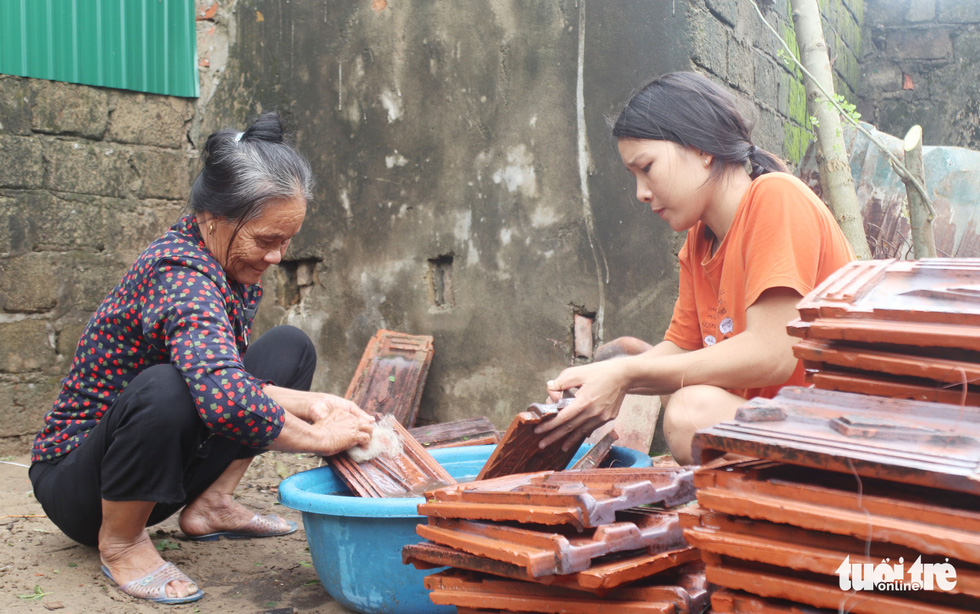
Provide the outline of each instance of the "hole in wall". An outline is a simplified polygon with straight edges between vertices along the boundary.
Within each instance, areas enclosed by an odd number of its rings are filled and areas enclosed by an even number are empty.
[[[594,325],[596,313],[588,311],[578,307],[574,307],[573,312],[572,335],[573,359],[577,362],[586,362],[592,360],[594,353],[595,338]]]
[[[428,260],[428,269],[426,275],[428,286],[428,295],[430,306],[440,309],[448,309],[455,306],[452,271],[454,255],[450,253]]]
[[[281,261],[276,268],[277,290],[277,303],[284,308],[288,308],[300,304],[309,294],[318,281],[317,267],[318,259],[308,258],[309,259],[285,260]]]

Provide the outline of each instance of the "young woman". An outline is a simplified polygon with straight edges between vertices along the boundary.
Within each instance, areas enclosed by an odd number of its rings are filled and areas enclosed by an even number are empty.
[[[756,147],[730,93],[696,72],[669,73],[648,84],[629,101],[612,128],[624,163],[636,179],[636,196],[675,231],[688,233],[680,254],[679,295],[663,341],[653,346],[632,338],[617,339],[596,354],[610,359],[567,369],[546,385],[553,400],[567,389],[576,388],[575,401],[540,429],[543,447],[574,432],[586,433],[616,416],[626,393],[663,394],[664,434],[674,459],[683,464],[692,463],[691,444],[695,431],[734,417],[735,410],[749,397],[774,395],[781,386],[803,384],[803,368],[791,351],[795,340],[786,333],[786,324],[797,316],[796,303],[831,273],[855,257],[828,208],[772,154]]]

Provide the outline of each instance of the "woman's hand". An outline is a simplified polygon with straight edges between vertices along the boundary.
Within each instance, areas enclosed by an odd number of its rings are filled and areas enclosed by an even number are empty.
[[[658,390],[645,388],[639,380],[650,373],[663,357],[686,353],[670,341],[663,341],[654,346],[633,337],[622,337],[600,347],[594,363],[567,369],[547,384],[550,400],[555,401],[561,397],[563,392],[578,388],[572,403],[559,412],[555,418],[539,426],[534,432],[545,435],[538,444],[543,448],[564,437],[570,438],[567,447],[579,435],[588,436],[595,429],[618,416],[623,399],[627,393],[660,394]]]
[[[374,427],[375,419],[352,402],[334,395],[293,390],[269,385],[263,391],[286,410],[284,426],[270,449],[331,455],[355,446],[368,444]]]
[[[336,412],[341,411],[347,411],[364,418],[373,420],[373,418],[351,401],[334,395],[323,393],[311,393],[306,393],[308,396],[308,406],[306,412],[309,416],[308,421],[314,423],[327,418]]]
[[[313,410],[315,417],[312,426],[323,438],[324,446],[319,453],[325,455],[332,455],[349,449],[358,445],[368,445],[373,432],[375,420],[351,401],[330,395],[332,398],[329,403],[325,401],[314,406]]]
[[[535,433],[544,435],[538,444],[542,449],[561,439],[567,439],[562,449],[566,451],[579,436],[586,437],[599,427],[618,415],[623,399],[629,388],[630,381],[624,368],[624,357],[567,369],[547,385],[549,396],[553,402],[562,396],[562,392],[577,387],[573,402],[560,411],[556,417],[535,428]]]
[[[313,392],[284,388],[273,385],[268,385],[263,388],[264,393],[275,401],[289,413],[311,424],[330,415],[334,411],[339,408],[343,408],[365,417],[370,417],[352,402],[332,394]]]

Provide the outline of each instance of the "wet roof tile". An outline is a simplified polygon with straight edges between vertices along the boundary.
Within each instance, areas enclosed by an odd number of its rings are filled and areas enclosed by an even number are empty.
[[[830,276],[797,305],[803,319],[810,321],[817,318],[848,318],[957,324],[980,326],[980,260],[935,258],[916,261],[894,260],[876,260],[854,261],[843,267]]]
[[[476,479],[482,480],[519,473],[531,473],[540,471],[565,469],[588,434],[583,434],[570,440],[559,440],[544,448],[538,447],[542,436],[534,433],[534,429],[541,424],[556,417],[559,411],[569,404],[573,399],[562,399],[555,403],[549,404],[534,403],[523,412],[517,414],[502,437],[501,442],[493,452]],[[562,449],[565,444],[570,444],[567,450]]]
[[[701,612],[707,604],[708,594],[701,569],[686,570],[674,578],[674,584],[660,584],[653,580],[616,589],[600,597],[587,593],[566,588],[512,580],[455,569],[427,576],[425,582],[433,602],[439,605],[454,605],[465,608],[486,608],[522,612],[593,614],[598,611],[614,611],[621,614],[680,613]]]
[[[820,389],[880,396],[895,399],[905,399],[936,403],[963,404],[975,407],[980,406],[980,393],[973,384],[956,385],[939,382],[931,383],[925,382],[921,383],[883,374],[870,374],[841,371],[829,369],[807,372],[807,380]]]
[[[980,350],[980,259],[925,259],[920,261],[885,260],[852,262],[838,270],[804,298],[798,305],[801,318],[788,324],[790,334],[810,339],[834,340],[860,343],[897,344],[927,348],[936,347],[965,349],[974,352]]]
[[[708,553],[702,553],[706,563],[706,577],[709,582],[723,588],[748,591],[765,598],[781,599],[835,611],[844,611],[856,614],[958,614],[976,611],[977,603],[974,598],[952,595],[942,595],[944,604],[936,603],[937,596],[924,591],[903,593],[882,593],[873,591],[851,592],[841,590],[837,575],[830,577],[804,574],[758,565],[754,565]]]
[[[513,579],[552,585],[590,592],[601,595],[621,585],[641,580],[688,563],[700,561],[700,555],[696,549],[686,546],[651,554],[645,551],[622,552],[595,559],[587,570],[564,575],[532,576],[523,567],[472,554],[430,542],[422,542],[403,546],[403,562],[413,564],[422,569],[447,566],[481,572]]]
[[[402,497],[419,496],[430,489],[457,483],[454,479],[397,421],[391,423],[402,445],[402,451],[395,457],[380,456],[372,460],[357,463],[344,452],[327,458],[331,465],[353,493],[363,497]]]
[[[717,614],[837,614],[837,609],[815,609],[785,600],[767,599],[745,592],[726,589],[713,592],[711,599],[711,611]]]
[[[974,564],[980,564],[980,512],[976,511],[979,498],[927,488],[915,487],[878,480],[858,480],[852,475],[815,471],[778,463],[750,461],[717,468],[699,470],[697,474],[698,500],[702,508],[716,512],[849,537],[865,541],[889,543],[909,548],[919,553],[950,557]],[[782,539],[788,536],[769,535],[769,539]],[[799,535],[798,531],[790,531],[790,535]]]
[[[793,351],[797,358],[803,360],[808,369],[821,370],[833,370],[837,368],[853,369],[892,376],[913,377],[948,384],[959,384],[980,379],[980,363],[963,360],[953,360],[920,354],[911,354],[906,347],[903,352],[849,346],[844,344],[823,341],[803,340],[794,345]]]
[[[811,321],[793,320],[786,327],[790,335],[812,339],[832,340],[861,343],[894,344],[930,348],[934,347],[980,351],[980,326],[875,320],[871,319],[851,319],[817,318]]]
[[[907,574],[905,581],[910,583],[915,580],[908,571],[918,558],[923,563],[943,563],[951,560],[944,555],[923,555],[916,549],[823,532],[806,530],[787,525],[711,512],[700,516],[698,524],[684,530],[689,542],[703,552],[735,559],[765,563],[782,568],[810,572],[835,577],[842,562],[849,557],[850,564],[868,564],[875,566],[885,560],[908,562],[903,566]],[[956,560],[952,563],[956,571],[957,582],[952,592],[980,598],[980,567]]]

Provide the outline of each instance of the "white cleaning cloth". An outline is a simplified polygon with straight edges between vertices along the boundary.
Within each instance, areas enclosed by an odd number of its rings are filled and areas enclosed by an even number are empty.
[[[399,456],[403,450],[402,443],[393,425],[395,419],[393,415],[387,413],[376,423],[369,443],[366,447],[356,446],[347,451],[350,458],[358,463],[369,461],[379,457],[393,458]]]

